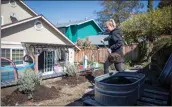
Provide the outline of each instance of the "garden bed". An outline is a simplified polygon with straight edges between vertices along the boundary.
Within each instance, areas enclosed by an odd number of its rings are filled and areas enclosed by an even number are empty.
[[[91,86],[90,82],[89,82],[91,78],[91,81],[95,79],[93,78],[100,75],[104,73],[103,72],[102,70],[98,70],[94,72],[93,75],[85,76],[78,75],[74,76],[65,76],[60,80],[55,81],[36,87],[36,89],[33,93],[33,99],[29,100],[28,101],[28,96],[25,94],[23,94],[17,90],[16,90],[9,95],[8,95],[0,100],[2,101],[1,105],[9,106],[22,105],[26,105],[24,106],[31,105],[69,105],[71,104],[78,99],[80,99],[84,93],[86,89],[90,86]]]

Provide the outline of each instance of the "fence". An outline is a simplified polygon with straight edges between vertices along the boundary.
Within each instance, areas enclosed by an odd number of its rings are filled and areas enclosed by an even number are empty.
[[[97,49],[83,49],[80,51],[75,53],[75,62],[82,62],[84,54],[85,55],[87,56],[89,61],[91,61],[104,62],[108,55],[107,49],[105,48],[101,48]],[[134,44],[130,45],[127,45],[123,47],[123,54],[125,58],[125,59],[132,60],[137,60],[137,59],[139,55],[139,51],[138,44]]]

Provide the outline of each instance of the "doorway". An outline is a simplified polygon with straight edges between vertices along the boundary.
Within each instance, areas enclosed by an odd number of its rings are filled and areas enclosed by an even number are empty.
[[[54,55],[55,55],[54,51],[45,51],[41,52],[41,53],[38,57],[38,68],[39,72],[42,72],[44,74],[42,75],[52,74],[54,71]]]

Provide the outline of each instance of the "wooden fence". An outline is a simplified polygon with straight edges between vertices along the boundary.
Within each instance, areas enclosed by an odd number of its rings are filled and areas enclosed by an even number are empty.
[[[84,54],[85,55],[87,56],[89,61],[92,61],[90,60],[100,62],[104,62],[108,55],[107,49],[105,48],[100,48],[98,49],[83,49],[80,51],[75,53],[75,62],[82,62],[83,58]],[[136,60],[138,58],[139,52],[138,44],[131,44],[133,45],[128,45],[123,47],[123,54],[126,60],[127,59],[132,60]]]

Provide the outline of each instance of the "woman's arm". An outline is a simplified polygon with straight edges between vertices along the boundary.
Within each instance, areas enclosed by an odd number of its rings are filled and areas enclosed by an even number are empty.
[[[115,50],[121,48],[119,47],[123,46],[123,42],[120,40],[118,41],[116,42],[118,43],[113,44],[110,48],[111,50]]]
[[[108,36],[103,39],[104,41],[108,41],[110,38],[110,36]]]

